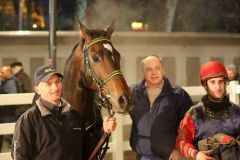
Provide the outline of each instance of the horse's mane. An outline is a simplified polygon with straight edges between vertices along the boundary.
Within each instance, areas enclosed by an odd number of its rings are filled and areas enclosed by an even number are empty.
[[[73,107],[73,108],[79,112],[81,116],[84,116],[86,121],[92,121],[94,117],[95,111],[93,98],[94,100],[94,91],[91,90],[83,85],[82,80],[83,72],[82,74],[81,70],[83,66],[83,62],[84,56],[82,52],[82,49],[85,43],[85,39],[81,39],[81,43],[78,43],[73,47],[72,51],[65,64],[64,73],[63,87],[63,91],[62,95]],[[91,39],[92,39],[99,37],[105,37],[107,36],[107,32],[103,30],[99,29],[91,29],[93,30],[88,30],[88,35],[90,35]],[[90,118],[91,120],[88,119]]]
[[[83,60],[83,56],[81,52],[80,54],[79,48],[80,49],[79,43],[74,46],[74,47],[71,54],[67,60],[65,66],[64,75],[63,86],[63,90],[62,94],[63,98],[67,100],[72,106],[74,109],[78,111],[85,121],[91,121],[95,117],[91,114],[95,113],[92,111],[93,107],[86,107],[87,105],[92,106],[94,105],[92,100],[94,97],[94,92],[87,88],[81,85],[80,86],[81,76],[81,65]],[[90,118],[91,120],[88,119]]]

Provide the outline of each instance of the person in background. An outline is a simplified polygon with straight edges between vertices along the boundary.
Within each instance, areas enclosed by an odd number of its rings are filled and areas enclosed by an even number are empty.
[[[234,81],[234,80],[239,82],[240,84],[240,78],[237,67],[233,64],[228,64],[230,65],[226,65],[227,74],[228,74],[229,81]]]
[[[4,94],[17,93],[17,88],[16,79],[12,72],[11,67],[9,66],[2,66],[0,69],[1,84],[0,87],[0,94]],[[0,106],[0,123],[13,122],[16,120],[14,114],[15,116],[15,107],[13,106]],[[3,141],[3,137],[1,134],[0,136],[0,152],[1,150]],[[11,139],[8,135],[7,138],[7,139],[10,144]]]
[[[10,66],[16,78],[18,87],[18,93],[29,93],[33,92],[32,87],[31,80],[28,74],[24,72],[23,66],[21,62],[15,61],[17,62],[13,62]]]
[[[205,90],[207,94],[202,97],[201,101],[197,104],[191,107],[180,124],[178,132],[178,136],[176,142],[176,147],[184,156],[196,159],[197,160],[239,160],[240,158],[239,146],[237,138],[240,133],[239,131],[240,125],[240,107],[230,101],[226,94],[226,88],[228,81],[228,75],[224,65],[222,63],[215,61],[211,61],[202,65],[200,72],[200,77],[201,83]]]
[[[11,68],[14,75],[15,75],[17,84],[17,88],[18,92],[16,93],[29,93],[33,92],[31,80],[27,73],[24,71],[22,63],[18,61],[11,63],[10,66]],[[18,105],[18,107],[16,107],[15,112],[16,120],[20,117],[22,113],[26,111],[32,105]]]
[[[1,84],[0,87],[0,94],[4,94],[17,93],[17,85],[16,78],[12,72],[11,67],[9,66],[2,66],[0,69]],[[4,117],[4,122],[10,122],[14,121],[12,117],[14,116],[15,108],[12,106],[8,107],[4,106],[0,106],[0,117]]]
[[[131,87],[133,95],[133,109],[129,113],[132,120],[132,124],[130,140],[130,144],[132,148],[136,153],[137,160],[167,160],[175,155],[175,143],[177,135],[177,130],[180,122],[189,108],[193,104],[191,99],[188,93],[179,86],[171,84],[169,80],[165,75],[162,59],[155,55],[145,57],[142,61],[142,67],[143,79],[140,83],[136,84]]]
[[[0,69],[1,79],[1,83],[0,94],[16,93],[17,93],[17,89],[16,78],[12,72],[11,67],[9,66],[2,66]]]
[[[83,136],[85,128],[84,127],[84,123],[81,119],[79,114],[71,107],[72,106],[61,97],[62,89],[62,81],[63,75],[55,71],[52,65],[45,65],[36,69],[34,80],[35,91],[41,96],[36,101],[36,103],[29,109],[17,120],[12,143],[12,158],[18,160],[36,159],[41,160],[58,160],[62,159],[67,160],[81,160],[83,156],[82,148]],[[115,130],[116,126],[116,119],[113,117],[106,117],[103,122],[103,127],[104,131],[109,133]]]

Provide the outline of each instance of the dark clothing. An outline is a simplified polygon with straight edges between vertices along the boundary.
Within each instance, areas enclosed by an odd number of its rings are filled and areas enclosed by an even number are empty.
[[[15,129],[13,140],[12,149],[12,158],[19,160],[30,160],[34,159],[43,160],[80,160],[82,156],[82,125],[80,117],[78,113],[72,109],[70,105],[66,101],[62,99],[62,105],[58,107],[63,108],[59,110],[53,108],[49,110],[50,105],[40,98],[36,102],[36,104],[24,113],[19,119],[16,124]],[[44,106],[47,105],[48,107]]]
[[[239,134],[238,132],[240,127],[240,120],[239,115],[240,117],[240,111],[239,107],[234,104],[229,102],[230,101],[226,101],[226,105],[221,105],[226,108],[217,107],[220,109],[216,110],[212,109],[206,106],[206,102],[204,106],[202,102],[199,103],[190,110],[190,114],[192,115],[194,126],[195,124],[195,136],[194,143],[196,147],[197,145],[199,140],[205,139],[218,133],[223,133],[232,136],[236,138]]]
[[[13,93],[17,93],[17,86],[15,76],[12,76],[5,80],[2,80],[0,84],[0,94],[6,94]],[[13,106],[0,106],[0,123],[7,122],[14,122],[17,120],[14,117],[15,111],[15,107]],[[1,134],[0,136],[0,152],[1,150],[3,141],[3,137]]]
[[[150,103],[146,89],[145,81],[143,80],[133,88],[133,109],[130,113],[133,122],[132,127],[130,140],[130,144],[133,150],[139,154],[145,156],[157,156],[161,159],[168,159],[172,150],[175,148],[175,142],[177,134],[177,130],[180,122],[189,108],[192,104],[192,101],[188,93],[180,87],[176,85],[171,85],[168,79],[164,76],[164,82],[162,90],[159,96],[155,100],[153,104],[152,109],[150,109]]]
[[[17,84],[18,93],[29,93],[33,92],[32,88],[31,81],[30,77],[22,70],[19,71],[19,72],[15,74],[16,78]]]
[[[6,94],[17,93],[17,84],[15,75],[8,78],[9,79],[3,80],[1,81],[0,90],[0,94]],[[9,107],[4,106],[0,106],[0,116],[13,116],[15,113],[15,107],[13,106],[7,106]],[[5,119],[4,121],[6,122]]]
[[[3,80],[1,81],[0,94],[16,93],[17,93],[17,89],[16,78],[15,76],[12,76],[10,77],[5,80]]]
[[[19,72],[15,74],[16,78],[17,86],[18,93],[29,93],[33,92],[32,87],[31,80],[29,76],[23,71],[25,70],[20,70]],[[24,113],[27,109],[31,107],[31,105],[22,105],[17,107],[16,107],[15,111],[15,115],[18,119],[20,117],[22,113]]]
[[[240,133],[239,131],[240,125],[240,110],[239,106],[235,105],[236,104],[230,102],[227,96],[224,97],[222,101],[218,102],[209,100],[207,96],[204,96],[201,102],[192,107],[186,114],[179,128],[179,133],[177,139],[177,147],[181,152],[184,156],[193,158],[197,155],[190,153],[197,153],[200,147],[198,142],[211,137],[217,136],[215,135],[219,134],[225,134],[226,136],[230,136],[236,139]],[[218,160],[219,157],[227,157],[223,154],[227,154],[231,156],[230,160],[239,160],[240,156],[239,148],[234,145],[229,148],[228,152],[220,152],[215,158]],[[219,143],[227,144],[220,141]],[[225,138],[222,138],[223,142]],[[224,146],[225,148],[228,146]]]
[[[103,121],[100,109],[96,108],[96,114],[95,121],[88,126],[85,126],[83,142],[83,157],[82,159],[84,160],[89,158],[92,152],[100,140],[103,134]],[[97,156],[96,155],[93,159],[93,160],[97,160]],[[101,152],[101,148],[100,151],[97,153]]]

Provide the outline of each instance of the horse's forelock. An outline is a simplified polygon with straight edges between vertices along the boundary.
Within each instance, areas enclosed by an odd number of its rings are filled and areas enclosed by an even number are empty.
[[[108,35],[107,36],[107,31],[100,29],[91,29],[93,30],[89,30],[89,37],[90,35],[91,39],[94,39],[100,37],[107,37]]]

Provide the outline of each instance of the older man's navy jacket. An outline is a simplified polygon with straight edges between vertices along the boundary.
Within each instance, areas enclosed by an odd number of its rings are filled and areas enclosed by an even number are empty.
[[[133,150],[137,152],[138,154],[146,156],[157,156],[162,159],[168,159],[172,150],[175,148],[175,143],[177,135],[178,126],[185,114],[192,105],[192,101],[188,93],[180,87],[176,85],[171,85],[168,79],[164,76],[164,83],[161,94],[155,99],[153,105],[150,110],[150,103],[147,92],[146,88],[145,81],[143,80],[132,88],[133,96],[133,110],[129,113],[133,121],[130,140],[130,144]]]

